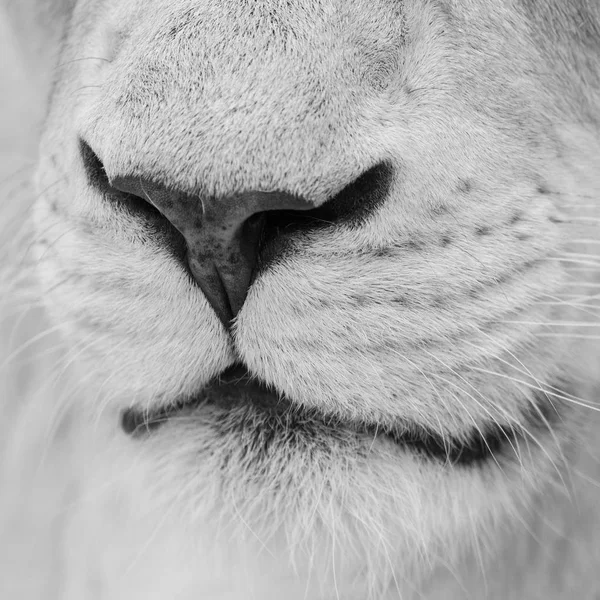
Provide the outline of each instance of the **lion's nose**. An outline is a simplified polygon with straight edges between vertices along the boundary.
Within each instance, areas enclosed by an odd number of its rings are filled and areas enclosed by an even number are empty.
[[[191,273],[223,324],[228,327],[243,305],[260,255],[268,263],[277,251],[277,240],[284,232],[289,235],[298,230],[312,230],[344,223],[348,226],[359,224],[386,198],[393,173],[389,163],[377,163],[325,202],[317,206],[303,197],[284,192],[249,191],[223,197],[206,197],[172,190],[147,178],[124,176],[108,177],[101,161],[88,144],[81,141],[82,157],[89,183],[106,194],[123,193],[136,196],[146,201],[134,204],[139,211],[151,204],[183,235],[187,249],[187,260]],[[269,242],[267,251],[261,252],[265,239]]]
[[[227,326],[240,310],[245,300],[256,264],[267,212],[287,210],[296,211],[311,210],[314,206],[300,197],[285,193],[273,192],[248,191],[234,196],[217,198],[204,198],[170,190],[144,179],[131,177],[117,177],[111,180],[112,187],[143,198],[161,212],[182,235],[186,243],[189,269],[209,302],[223,323]]]

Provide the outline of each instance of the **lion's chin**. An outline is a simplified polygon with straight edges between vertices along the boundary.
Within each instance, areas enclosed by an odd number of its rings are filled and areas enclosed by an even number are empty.
[[[191,420],[209,410],[225,416],[243,406],[245,416],[237,429],[245,435],[255,435],[261,439],[282,439],[326,437],[363,438],[391,443],[401,451],[409,451],[429,460],[439,461],[452,465],[468,466],[497,457],[506,446],[514,448],[515,428],[492,423],[485,427],[477,427],[460,437],[443,435],[416,423],[402,422],[390,426],[372,422],[346,421],[337,416],[300,406],[253,376],[244,365],[236,364],[211,381],[199,394],[190,399],[174,403],[157,409],[145,410],[133,407],[124,411],[121,418],[122,429],[129,435],[139,438],[151,435],[165,424]]]

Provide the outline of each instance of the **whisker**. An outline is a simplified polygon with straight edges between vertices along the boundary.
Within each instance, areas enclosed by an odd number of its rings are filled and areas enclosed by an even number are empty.
[[[470,366],[470,369],[498,377],[504,378],[528,387],[535,390],[540,391],[556,398],[582,407],[588,409],[600,412],[600,407],[581,399],[577,399],[574,397],[570,397],[562,393],[553,392],[548,386],[544,388],[533,385],[529,382],[501,373],[499,373],[478,367],[474,366]]]
[[[90,56],[92,57],[84,57],[72,59],[59,64],[56,66],[56,70],[75,63],[85,61],[95,60],[110,63],[113,61],[103,57]]]

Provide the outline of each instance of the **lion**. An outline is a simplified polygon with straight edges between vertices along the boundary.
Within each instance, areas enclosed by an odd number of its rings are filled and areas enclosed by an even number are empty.
[[[324,600],[597,598],[600,594],[599,310],[600,235],[600,4],[592,0],[218,0],[3,0],[6,97],[2,128],[9,159],[3,169],[3,406],[1,555],[4,597],[71,600],[248,599]]]

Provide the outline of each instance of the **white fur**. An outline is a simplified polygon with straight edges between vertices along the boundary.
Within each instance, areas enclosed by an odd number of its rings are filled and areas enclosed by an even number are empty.
[[[6,232],[10,287],[1,311],[12,332],[3,346],[7,432],[2,473],[7,485],[2,540],[39,538],[35,563],[1,548],[14,564],[12,597],[38,598],[31,574],[51,574],[56,585],[42,596],[67,600],[189,598],[233,599],[562,598],[577,585],[580,598],[595,598],[599,555],[597,374],[600,158],[598,8],[588,1],[534,3],[362,0],[248,1],[238,0],[82,0],[75,5],[57,66],[38,162],[35,234]],[[289,241],[293,251],[258,277],[229,335],[161,237],[146,222],[117,209],[88,185],[79,156],[78,136],[86,137],[111,176],[138,174],[193,193],[231,195],[244,189],[285,190],[320,204],[378,161],[389,161],[396,174],[386,201],[362,227],[319,230]],[[478,467],[463,468],[427,461],[382,439],[316,427],[315,435],[275,439],[264,454],[253,449],[266,424],[250,407],[206,409],[171,421],[146,439],[129,439],[118,427],[119,412],[128,406],[157,407],[194,392],[237,359],[296,403],[345,419],[389,424],[403,418],[449,436],[492,422],[523,428],[532,388],[544,388],[561,413],[549,432],[543,426],[517,438],[516,447]],[[38,38],[30,19],[50,9],[55,27],[43,54],[50,63],[69,4],[7,4],[16,31]],[[66,342],[42,334],[49,322],[22,300],[37,302],[29,265],[35,268],[50,315]],[[29,196],[2,192],[7,216]],[[17,364],[30,355],[25,382]],[[550,387],[567,380],[570,394]],[[49,488],[53,501],[40,510]]]

